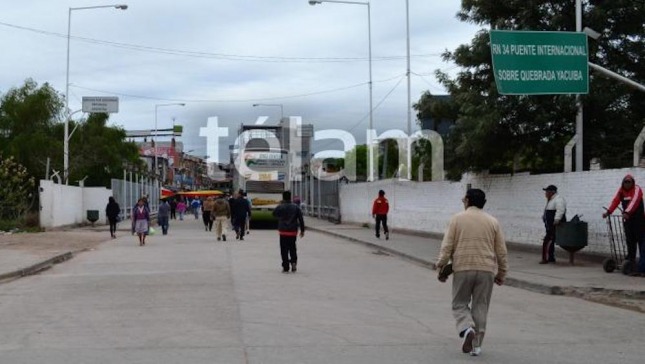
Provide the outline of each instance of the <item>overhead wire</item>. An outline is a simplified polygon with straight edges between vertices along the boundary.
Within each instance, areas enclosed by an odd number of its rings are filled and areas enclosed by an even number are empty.
[[[371,111],[372,113],[379,108],[382,103],[385,102],[401,83],[406,76],[402,74],[398,81],[382,99],[375,105]],[[347,130],[347,132],[350,132],[363,123],[369,116],[371,112],[369,112],[357,121],[352,127]],[[322,145],[317,148],[322,149],[334,143],[336,141],[332,141]]]
[[[70,36],[71,39],[93,44],[97,44],[135,51],[153,53],[192,57],[197,58],[206,58],[237,61],[266,62],[299,63],[327,63],[350,62],[363,62],[368,61],[368,57],[297,57],[244,55],[182,50],[177,49],[156,47],[109,41],[76,36]],[[26,31],[48,36],[53,36],[66,39],[68,35],[49,31],[17,25],[4,22],[0,22],[0,26]],[[372,57],[372,61],[388,61],[404,59],[407,56],[382,56],[378,57]],[[426,54],[419,54],[411,56],[417,58],[440,57],[441,53],[430,53]]]
[[[118,48],[142,52],[155,53],[198,58],[209,58],[236,61],[267,62],[302,63],[363,62],[368,61],[368,57],[296,57],[274,56],[261,56],[219,53],[195,51],[190,51],[177,49],[156,47],[134,44],[115,42],[91,38],[75,36],[70,36],[71,39],[93,44],[98,44]],[[0,26],[26,31],[48,36],[52,36],[67,39],[67,35],[50,31],[22,26],[4,22],[0,22]],[[405,58],[405,56],[382,56],[380,57],[372,57],[372,61],[386,61],[399,60]],[[441,53],[414,54],[413,57],[417,58],[440,57]]]
[[[193,103],[242,103],[267,101],[292,99],[318,95],[343,91],[367,85],[370,83],[364,82],[332,89],[324,90],[292,95],[259,98],[241,99],[178,99],[162,98],[150,96],[129,94],[103,90],[87,87],[75,84],[70,84],[70,88],[74,88],[97,92],[104,94],[118,96],[133,98],[144,99],[159,101]],[[374,81],[375,83],[387,82],[402,76],[398,75],[387,79]]]

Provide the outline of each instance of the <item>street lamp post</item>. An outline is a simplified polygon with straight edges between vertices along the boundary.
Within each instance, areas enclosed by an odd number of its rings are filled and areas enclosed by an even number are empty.
[[[157,121],[158,109],[159,107],[168,106],[185,106],[185,104],[183,103],[169,103],[165,104],[156,104],[155,107],[155,117],[154,140],[154,175],[157,176],[158,174],[158,163],[157,154],[158,132]]]
[[[410,55],[410,32],[409,9],[409,0],[406,0],[406,57],[407,67],[406,71],[407,79],[407,134],[408,138],[407,147],[407,169],[406,167],[407,175],[407,179],[410,180],[411,178],[411,153],[412,155],[411,148],[411,118],[412,113],[411,100],[411,78]]]
[[[284,118],[283,104],[263,104],[257,103],[252,105],[254,107],[263,106],[267,106],[280,107],[281,112],[281,116],[280,121]]]
[[[69,106],[69,80],[70,58],[70,49],[71,21],[72,11],[79,10],[86,10],[104,8],[113,8],[121,10],[126,10],[129,6],[121,3],[116,5],[106,5],[82,7],[70,7],[68,11],[68,21],[67,44],[66,78],[65,89],[65,112],[64,135],[64,162],[63,175],[65,184],[68,184],[69,164],[69,120],[71,116]]]
[[[369,83],[368,81],[369,89],[369,132],[371,133],[373,126],[373,93],[372,70],[372,53],[371,30],[371,9],[370,2],[331,0],[309,0],[308,3],[313,6],[324,2],[357,5],[363,5],[367,7],[368,25],[368,43]],[[372,143],[368,143],[369,162],[369,173],[368,180],[370,181],[374,180],[374,159]]]

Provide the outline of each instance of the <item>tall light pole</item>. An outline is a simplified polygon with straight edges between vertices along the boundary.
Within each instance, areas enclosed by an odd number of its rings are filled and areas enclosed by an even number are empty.
[[[575,145],[576,149],[576,166],[575,170],[581,172],[583,171],[583,106],[582,101],[580,95],[576,95],[577,112],[576,115],[576,130],[577,140]],[[581,0],[576,0],[576,32],[582,32],[582,5]]]
[[[411,179],[411,170],[412,166],[411,159],[411,147],[410,139],[412,135],[411,132],[412,106],[411,108],[411,78],[410,55],[410,32],[409,9],[409,0],[406,0],[406,51],[407,67],[406,71],[407,79],[407,132],[408,139],[407,144],[407,165],[406,172],[408,181]]]
[[[281,112],[281,116],[280,121],[284,118],[283,104],[266,104],[256,103],[252,105],[254,107],[263,106],[280,107]]]
[[[308,3],[313,6],[324,2],[331,3],[349,4],[356,5],[363,5],[367,7],[368,23],[368,50],[369,54],[368,58],[369,68],[369,131],[371,133],[373,126],[373,93],[372,70],[372,53],[371,30],[371,9],[369,1],[365,2],[353,1],[329,0],[309,0]],[[369,166],[368,181],[374,181],[374,160],[373,149],[371,143],[368,143],[368,150],[369,156],[368,160]]]
[[[129,6],[121,3],[116,5],[106,5],[83,7],[70,7],[68,11],[68,21],[67,44],[66,78],[65,89],[65,112],[64,135],[64,168],[63,175],[65,184],[68,184],[69,164],[69,120],[71,116],[69,106],[69,80],[70,58],[70,46],[71,24],[72,11],[81,10],[86,10],[104,8],[113,8],[121,10],[126,10]]]
[[[168,103],[164,104],[156,104],[155,107],[155,114],[154,143],[154,175],[157,176],[158,172],[157,146],[158,142],[158,140],[157,142],[158,137],[157,116],[159,107],[170,106],[185,106],[185,104],[183,103]]]

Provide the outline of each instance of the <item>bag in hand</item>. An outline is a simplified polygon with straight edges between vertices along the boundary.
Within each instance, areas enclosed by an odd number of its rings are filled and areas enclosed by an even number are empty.
[[[442,267],[438,275],[438,280],[444,283],[453,272],[453,267],[451,263]]]

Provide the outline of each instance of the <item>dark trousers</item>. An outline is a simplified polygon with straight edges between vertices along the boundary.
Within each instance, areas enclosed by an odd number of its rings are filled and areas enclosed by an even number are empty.
[[[290,263],[297,263],[297,253],[296,244],[297,236],[288,236],[280,235],[280,245],[282,261],[282,266],[284,270],[288,270],[290,266],[289,262]]]
[[[385,214],[377,214],[375,219],[376,223],[375,230],[377,236],[380,236],[380,226],[382,223],[383,227],[383,231],[387,234],[389,232],[387,224],[387,215]]]
[[[554,262],[555,260],[554,251],[555,253],[555,238],[556,240],[555,231],[555,225],[551,224],[545,224],[546,232],[543,240],[542,259],[543,261],[547,261]]]
[[[176,219],[176,208],[171,208],[170,211],[170,218],[172,219]]]
[[[114,236],[116,232],[117,224],[117,219],[115,218],[108,218],[109,223],[110,227],[110,232],[111,236]]]
[[[158,222],[162,229],[162,233],[163,235],[167,235],[169,226],[169,217],[165,216],[163,217],[159,217],[157,218]]]
[[[245,234],[245,228],[246,216],[241,216],[237,217],[233,217],[232,219],[232,223],[233,229],[236,233],[236,234],[239,238],[243,238]]]
[[[634,220],[630,219],[624,222],[624,227],[626,236],[627,254],[626,259],[632,262],[636,262],[636,255],[637,247],[642,240],[642,227],[641,229],[642,222],[639,220]]]
[[[212,230],[213,222],[211,219],[211,211],[203,211],[202,215],[204,226],[207,227],[210,232]]]

